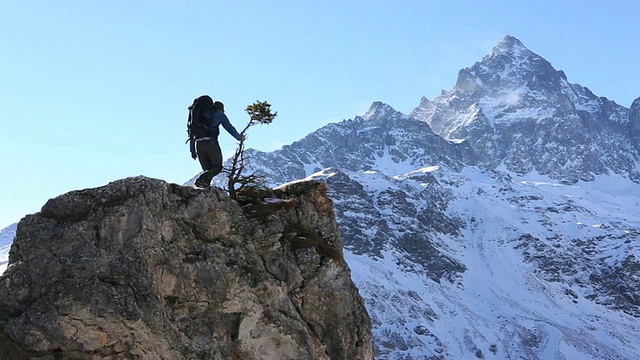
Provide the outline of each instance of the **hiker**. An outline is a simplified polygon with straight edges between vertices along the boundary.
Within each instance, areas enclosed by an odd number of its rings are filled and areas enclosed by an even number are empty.
[[[204,172],[200,176],[195,182],[195,185],[199,187],[210,187],[211,179],[222,171],[222,152],[218,142],[219,128],[221,124],[229,134],[239,141],[244,141],[244,135],[240,135],[230,122],[224,111],[224,104],[218,101],[214,102],[209,96],[205,95],[195,99],[193,105],[188,108],[195,113],[195,107],[201,107],[201,113],[193,116],[201,119],[192,119],[193,124],[197,124],[198,120],[204,124],[200,127],[206,130],[194,131],[192,127],[190,134],[190,147],[191,155],[194,160],[198,159]]]

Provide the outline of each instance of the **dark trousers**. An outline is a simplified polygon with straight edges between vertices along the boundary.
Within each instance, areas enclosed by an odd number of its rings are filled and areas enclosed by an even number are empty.
[[[222,170],[222,161],[223,161],[221,149],[216,138],[209,140],[196,141],[196,152],[202,168],[205,172],[196,180],[196,183],[205,186],[209,186],[213,177],[220,173]]]

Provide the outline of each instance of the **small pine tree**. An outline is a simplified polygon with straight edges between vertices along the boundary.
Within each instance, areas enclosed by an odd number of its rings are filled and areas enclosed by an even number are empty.
[[[252,104],[248,105],[245,110],[249,114],[250,118],[247,124],[241,132],[241,139],[239,144],[232,159],[230,168],[228,171],[227,189],[231,198],[235,200],[237,191],[247,185],[258,185],[264,183],[264,179],[260,176],[254,173],[247,175],[243,175],[247,160],[245,152],[245,148],[246,134],[251,126],[257,125],[270,124],[277,115],[277,112],[272,113],[270,104],[265,101],[257,101]]]

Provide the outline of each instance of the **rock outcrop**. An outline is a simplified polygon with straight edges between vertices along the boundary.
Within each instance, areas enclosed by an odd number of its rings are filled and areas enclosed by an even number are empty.
[[[342,240],[334,217],[332,201],[326,196],[326,185],[320,182],[300,182],[281,189],[246,192],[234,202],[217,188],[198,190],[143,177],[136,177],[117,181],[100,188],[70,192],[47,202],[40,213],[28,216],[20,222],[10,255],[9,267],[0,279],[0,352],[17,359],[372,359],[371,322],[342,254]]]

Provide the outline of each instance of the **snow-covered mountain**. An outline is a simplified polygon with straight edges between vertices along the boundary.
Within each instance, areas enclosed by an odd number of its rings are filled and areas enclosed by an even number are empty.
[[[640,181],[637,163],[640,146],[640,118],[638,114],[640,99],[636,100],[630,110],[606,98],[597,96],[583,86],[569,83],[564,72],[555,70],[549,62],[526,48],[517,38],[507,36],[480,62],[460,71],[455,87],[450,91],[444,92],[433,101],[423,98],[419,107],[412,111],[412,116],[429,124],[435,133],[447,139],[465,139],[474,149],[479,163],[486,167],[494,168],[502,164],[511,171],[521,174],[536,171],[571,183],[581,180],[593,180],[596,175],[614,173]]]
[[[252,166],[273,185],[308,177],[326,181],[330,187],[354,279],[367,302],[373,321],[378,359],[464,359],[473,358],[520,359],[629,359],[640,353],[640,270],[638,242],[640,235],[640,179],[638,171],[640,140],[640,98],[628,109],[575,84],[512,36],[507,36],[482,61],[460,71],[456,87],[431,101],[424,98],[409,116],[396,111],[390,106],[376,101],[363,116],[326,126],[275,152],[251,152]]]
[[[378,358],[391,359],[442,357],[454,359],[479,358],[515,359],[578,359],[629,358],[636,353],[640,332],[638,325],[638,249],[640,198],[637,194],[637,185],[618,176],[602,176],[592,183],[564,185],[543,176],[517,177],[505,171],[485,171],[471,166],[458,173],[433,167],[391,177],[372,172],[351,175],[349,182],[339,171],[327,170],[311,177],[325,179],[332,188],[338,215],[342,220],[343,236],[350,244],[347,260],[353,270],[353,277],[368,305],[374,324]],[[380,251],[364,250],[367,239],[378,239]],[[345,182],[362,191],[341,195]]]
[[[640,352],[640,166],[640,98],[627,108],[568,81],[567,76],[513,37],[507,36],[481,61],[460,71],[455,87],[432,100],[423,98],[410,114],[403,114],[378,101],[362,116],[323,127],[292,144],[270,153],[248,150],[253,170],[263,174],[271,186],[307,178],[320,179],[328,184],[345,245],[345,256],[374,323],[374,342],[378,359],[634,359]]]

